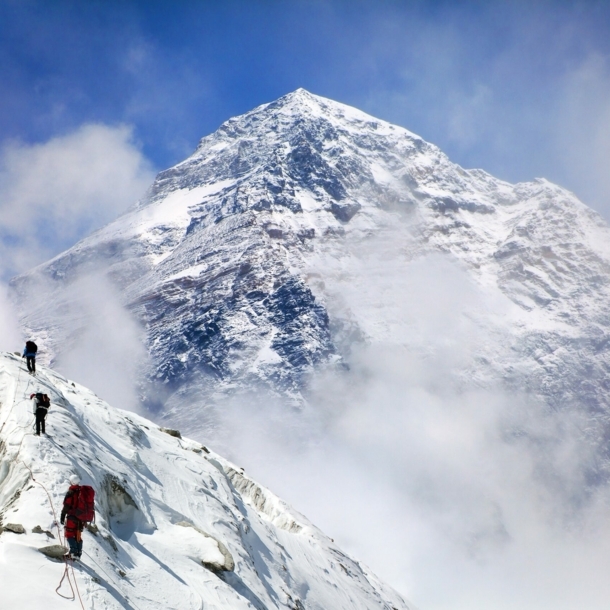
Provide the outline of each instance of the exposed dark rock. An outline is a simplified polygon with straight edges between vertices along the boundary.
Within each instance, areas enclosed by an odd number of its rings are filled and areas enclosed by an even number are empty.
[[[65,546],[59,545],[52,545],[40,548],[37,550],[49,558],[56,559],[63,559],[65,555],[70,551]]]
[[[356,202],[352,203],[348,203],[338,204],[333,202],[331,205],[331,211],[335,217],[339,220],[343,222],[349,222],[361,208],[361,204]]]
[[[470,201],[458,201],[449,197],[444,197],[433,200],[430,204],[432,208],[437,210],[443,214],[447,213],[448,211],[457,212],[461,210],[467,211],[472,213],[489,214],[495,213],[495,209],[493,206],[484,204],[477,203]]]
[[[309,229],[304,229],[298,232],[297,235],[302,241],[305,240],[313,239],[315,236],[315,231],[314,227]]]
[[[110,535],[106,535],[102,537],[111,547],[114,551],[115,553],[118,552],[118,547],[114,539]]]
[[[278,228],[273,228],[271,227],[266,229],[267,234],[272,238],[277,239],[281,239],[283,236],[283,232],[282,230]]]
[[[55,537],[53,533],[51,531],[42,529],[41,526],[37,525],[32,529],[32,533],[42,534],[46,534],[49,537],[54,539]]]
[[[94,535],[97,536],[98,532],[99,534],[99,529],[96,524],[92,523],[90,523],[85,526],[88,531]]]

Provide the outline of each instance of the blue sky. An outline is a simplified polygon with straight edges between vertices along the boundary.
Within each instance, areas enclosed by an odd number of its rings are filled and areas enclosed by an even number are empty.
[[[480,167],[511,182],[543,176],[576,192],[578,196],[610,219],[610,2],[571,2],[418,2],[313,0],[133,1],[0,0],[0,147],[0,194],[4,200],[0,223],[8,218],[13,240],[25,244],[12,215],[38,201],[41,214],[27,221],[43,226],[56,208],[39,202],[54,188],[47,179],[40,181],[40,194],[21,198],[20,184],[36,184],[40,176],[26,175],[28,154],[42,154],[49,143],[77,141],[83,130],[95,125],[107,127],[108,140],[124,129],[120,154],[108,148],[107,155],[139,154],[133,188],[124,190],[126,199],[157,171],[176,163],[192,152],[199,138],[216,129],[222,121],[300,87],[359,108],[407,128],[441,147],[454,161],[465,167]],[[99,197],[75,212],[84,216],[51,248],[19,263],[18,268],[37,262],[113,216],[127,201],[105,205]],[[88,206],[98,211],[90,217],[83,211]],[[20,156],[20,169],[15,171],[14,155]],[[79,199],[76,185],[69,196]],[[90,140],[86,150],[97,148]]]

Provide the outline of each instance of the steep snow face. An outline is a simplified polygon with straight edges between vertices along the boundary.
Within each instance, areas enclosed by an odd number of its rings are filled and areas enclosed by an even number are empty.
[[[225,390],[261,385],[300,401],[310,373],[324,366],[341,366],[356,343],[393,342],[430,357],[430,346],[422,344],[417,317],[404,315],[420,297],[403,278],[421,261],[442,259],[468,278],[488,304],[463,314],[487,333],[472,359],[454,373],[465,383],[500,383],[536,394],[555,408],[578,406],[607,414],[610,355],[607,303],[610,295],[610,233],[604,221],[565,190],[542,180],[511,185],[478,170],[465,170],[450,162],[440,150],[408,131],[301,89],[223,124],[216,132],[202,139],[194,155],[158,176],[147,198],[123,216],[58,257],[12,283],[22,303],[24,326],[56,356],[70,349],[85,322],[68,287],[83,274],[103,272],[119,287],[124,303],[144,325],[152,364],[147,371],[149,403],[157,402],[174,421],[184,425],[193,416],[185,404],[212,405]]]
[[[58,592],[65,596],[80,595],[84,608],[145,610],[160,609],[318,609],[407,610],[411,606],[356,561],[342,553],[335,544],[304,518],[225,459],[194,441],[170,435],[148,420],[110,407],[85,388],[44,367],[35,378],[28,374],[20,358],[4,353],[0,357],[0,532],[0,608],[65,608],[66,601],[54,593],[64,572],[64,561],[45,558],[37,549],[62,542],[56,522],[71,473],[76,473],[97,492],[96,532],[84,531],[84,558],[67,572],[76,588],[65,580]],[[48,394],[53,402],[47,420],[47,436],[36,437],[32,431],[33,416],[29,395],[37,390]]]

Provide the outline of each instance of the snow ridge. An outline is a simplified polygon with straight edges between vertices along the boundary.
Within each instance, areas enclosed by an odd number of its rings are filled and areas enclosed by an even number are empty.
[[[70,474],[75,472],[96,490],[96,529],[84,532],[84,560],[74,565],[75,579],[85,608],[147,610],[171,608],[176,610],[223,609],[370,609],[396,610],[410,607],[400,596],[343,553],[312,524],[221,456],[193,441],[170,436],[148,420],[128,412],[113,409],[88,390],[43,366],[35,378],[29,375],[20,359],[7,353],[0,354],[0,526],[0,563],[3,579],[0,597],[1,608],[65,608],[66,601],[54,593],[64,570],[62,561],[47,559],[37,549],[61,542],[55,522]],[[47,419],[48,437],[32,435],[29,394],[38,390],[48,393],[53,403]],[[70,595],[66,582],[60,592]]]

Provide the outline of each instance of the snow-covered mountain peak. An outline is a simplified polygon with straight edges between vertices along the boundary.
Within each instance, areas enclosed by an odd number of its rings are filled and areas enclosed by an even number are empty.
[[[96,490],[96,527],[84,532],[84,560],[72,566],[57,593],[82,600],[83,608],[146,610],[169,608],[173,610],[281,609],[408,610],[407,603],[360,564],[340,551],[335,544],[302,516],[231,463],[199,443],[173,435],[134,413],[115,410],[87,389],[42,366],[35,378],[29,375],[20,359],[10,354],[0,354],[0,559],[4,584],[0,589],[0,608],[65,608],[67,601],[55,594],[65,569],[64,561],[47,559],[38,549],[62,543],[62,529],[56,525],[70,474],[76,473]],[[29,395],[37,390],[49,394],[52,404],[47,420],[47,436],[34,436],[32,428],[33,417]]]
[[[220,127],[219,132],[231,132],[234,126],[250,126],[263,120],[272,121],[281,116],[284,121],[291,121],[302,122],[306,120],[325,120],[336,125],[341,129],[362,129],[363,125],[383,133],[394,133],[402,135],[407,135],[423,142],[420,137],[401,127],[396,126],[372,116],[356,108],[309,92],[302,87],[295,91],[285,95],[272,102],[264,104],[243,115],[229,119]]]
[[[418,357],[432,358],[435,352],[420,327],[428,312],[418,310],[429,283],[412,284],[421,266],[435,283],[439,258],[453,266],[452,278],[466,277],[449,298],[459,303],[464,291],[475,290],[477,306],[462,310],[450,334],[471,320],[486,338],[454,372],[460,383],[507,386],[529,392],[556,407],[569,405],[607,411],[610,407],[605,388],[610,362],[610,342],[606,341],[609,318],[602,304],[610,297],[610,231],[603,220],[567,191],[542,179],[512,185],[477,169],[463,169],[418,136],[345,105],[299,90],[225,122],[217,131],[203,138],[192,156],[158,175],[146,199],[127,213],[46,264],[14,281],[28,331],[44,338],[47,353],[58,360],[76,346],[88,321],[72,283],[95,272],[105,275],[119,291],[123,303],[145,328],[147,349],[152,359],[142,386],[148,402],[181,427],[193,425],[192,412],[211,411],[230,392],[262,387],[302,405],[310,376],[325,367],[345,370],[355,346],[396,343]],[[46,297],[37,299],[42,277]]]
[[[352,107],[317,96],[300,89],[271,103],[265,104],[243,115],[228,120],[214,133],[202,139],[193,155],[158,177],[150,198],[143,203],[155,201],[160,192],[185,184],[175,179],[186,171],[190,174],[189,188],[207,183],[208,172],[203,169],[212,162],[215,172],[214,181],[229,177],[243,180],[252,177],[252,173],[263,171],[277,177],[290,172],[290,166],[300,165],[306,160],[314,165],[310,168],[318,175],[326,163],[319,155],[339,158],[347,153],[351,155],[358,154],[358,148],[364,146],[371,150],[380,147],[368,139],[384,138],[396,145],[424,150],[428,153],[442,156],[439,150],[405,129],[375,118]],[[345,198],[340,182],[331,178],[333,185],[326,179],[326,186],[331,187],[330,194],[336,198]],[[204,180],[193,182],[193,170],[197,171]],[[218,156],[225,158],[227,162],[220,167]]]

